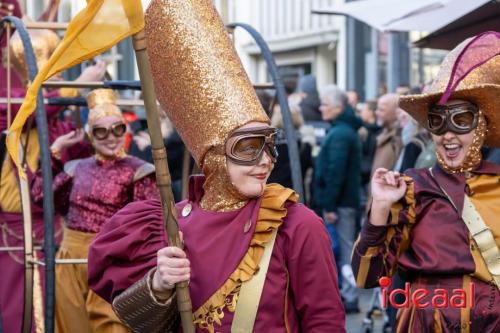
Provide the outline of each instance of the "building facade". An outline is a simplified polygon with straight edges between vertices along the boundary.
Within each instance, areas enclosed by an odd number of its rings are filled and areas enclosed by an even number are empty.
[[[311,14],[313,9],[332,7],[341,4],[345,0],[213,0],[225,22],[243,22],[251,25],[260,32],[270,47],[283,79],[295,80],[304,75],[311,74],[316,75],[318,87],[328,84],[334,83],[347,90],[357,90],[362,100],[372,99],[387,90],[393,91],[398,84],[416,85],[430,81],[444,53],[426,50],[409,50],[410,41],[418,39],[419,34],[382,34],[362,23],[353,19],[340,16]],[[260,83],[271,81],[266,65],[255,42],[243,29],[236,29],[234,36],[236,49],[252,81]],[[138,75],[131,43],[128,39],[100,57],[108,62],[108,71],[115,79],[137,79]],[[86,0],[59,0],[58,21],[67,22],[86,6]],[[20,0],[26,14],[32,18],[37,18],[49,4],[51,0]],[[71,70],[70,78],[78,76],[79,68]],[[141,0],[145,9],[151,0]]]

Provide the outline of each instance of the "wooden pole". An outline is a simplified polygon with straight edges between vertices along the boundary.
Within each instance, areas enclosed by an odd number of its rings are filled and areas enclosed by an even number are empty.
[[[146,47],[145,34],[143,30],[133,36],[133,43],[137,61],[140,76],[149,132],[151,140],[152,153],[156,171],[156,179],[160,192],[164,221],[168,237],[168,242],[170,246],[183,247],[179,233],[173,194],[171,186],[171,178],[167,161],[167,155],[160,128],[160,123],[157,109],[156,98]],[[182,326],[183,333],[194,333],[195,331],[193,320],[191,299],[189,294],[188,283],[185,282],[176,284],[177,303],[181,318]]]
[[[12,92],[11,81],[11,53],[10,55],[11,49],[10,44],[11,26],[9,22],[5,25],[7,26],[6,31],[6,46],[7,44],[6,52],[7,66],[6,70],[7,92],[7,128],[9,128],[11,124],[11,117],[12,113],[11,106],[12,106],[11,101]]]

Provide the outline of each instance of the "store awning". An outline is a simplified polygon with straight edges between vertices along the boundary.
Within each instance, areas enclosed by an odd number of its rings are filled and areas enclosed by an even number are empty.
[[[415,44],[420,47],[443,48],[451,48],[459,42],[468,37],[487,30],[498,30],[499,23],[498,16],[500,9],[500,3],[494,0],[396,0],[360,0],[346,3],[329,8],[315,9],[311,12],[319,14],[343,15],[353,17],[381,31],[417,31],[428,32],[430,35]]]
[[[362,0],[360,1],[353,1],[327,8],[319,9],[313,9],[312,13],[317,14],[343,15],[353,17],[381,31],[389,31],[388,26],[406,18],[423,13],[428,12],[441,6],[441,1],[435,0],[422,0],[418,1],[412,0]]]
[[[431,32],[430,34],[414,43],[414,46],[424,48],[445,49],[450,50],[455,46],[468,37],[476,35],[485,31],[500,31],[500,2],[490,1],[452,22],[435,31]]]

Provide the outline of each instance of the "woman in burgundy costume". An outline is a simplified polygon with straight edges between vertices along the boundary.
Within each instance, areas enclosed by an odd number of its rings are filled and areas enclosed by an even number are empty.
[[[89,111],[87,133],[95,150],[95,155],[89,158],[70,161],[62,165],[59,160],[61,152],[83,139],[83,131],[76,131],[60,137],[52,144],[53,166],[55,176],[53,184],[55,205],[58,212],[66,217],[63,239],[57,255],[58,259],[86,259],[88,252],[88,247],[108,218],[130,202],[149,199],[158,199],[159,193],[156,185],[153,165],[131,156],[126,155],[123,147],[126,128],[121,111],[116,105],[116,95],[111,89],[96,89],[87,96]],[[110,305],[87,288],[87,265],[56,265],[56,326],[58,332],[88,333],[93,332],[127,332],[126,328],[116,317]],[[41,204],[43,199],[41,175],[37,175],[32,187],[34,201]]]
[[[204,174],[190,179],[189,198],[176,205],[184,243],[184,251],[174,247],[167,247],[160,202],[153,200],[130,204],[112,217],[106,224],[92,244],[89,254],[89,284],[94,291],[112,303],[119,318],[136,332],[157,332],[176,331],[177,318],[174,283],[188,280],[194,313],[193,318],[197,332],[255,331],[260,332],[344,332],[344,313],[338,289],[337,274],[328,234],[321,219],[298,201],[294,191],[276,184],[265,185],[277,156],[274,144],[275,129],[269,126],[269,119],[263,110],[217,13],[210,0],[175,1],[153,0],[146,14],[146,29],[149,54],[159,100]],[[262,293],[255,303],[256,317],[245,327],[242,321],[251,315],[242,308],[252,304],[248,299],[249,293]],[[263,287],[252,289],[249,284],[255,279],[260,268],[264,273]],[[266,248],[271,256],[266,272],[265,257]]]
[[[371,183],[373,199],[368,223],[364,226],[353,251],[352,266],[359,286],[367,288],[377,286],[381,277],[389,277],[397,270],[410,284],[408,303],[399,310],[395,332],[474,332],[489,333],[500,332],[500,224],[498,220],[500,213],[500,167],[481,159],[481,146],[500,147],[500,33],[487,32],[463,42],[447,55],[435,81],[425,94],[400,97],[400,106],[432,133],[438,162],[431,169],[412,169],[405,175],[383,169],[377,169]]]

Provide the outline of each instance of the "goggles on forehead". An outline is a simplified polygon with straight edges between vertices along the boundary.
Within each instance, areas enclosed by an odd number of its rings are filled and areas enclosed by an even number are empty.
[[[466,102],[458,104],[450,105],[435,105],[428,111],[428,122],[427,127],[430,132],[436,135],[442,135],[449,131],[458,134],[465,134],[470,132],[476,128],[478,124],[479,114],[479,110],[476,105]]]
[[[98,140],[103,140],[107,138],[111,132],[116,138],[120,138],[121,137],[125,134],[126,130],[126,126],[123,122],[119,122],[114,124],[110,127],[109,128],[96,126],[92,128],[91,132],[93,137]]]
[[[227,158],[236,164],[243,165],[257,165],[266,151],[274,164],[277,159],[278,153],[275,145],[276,135],[276,129],[271,127],[256,127],[234,131],[228,138],[225,145]]]

